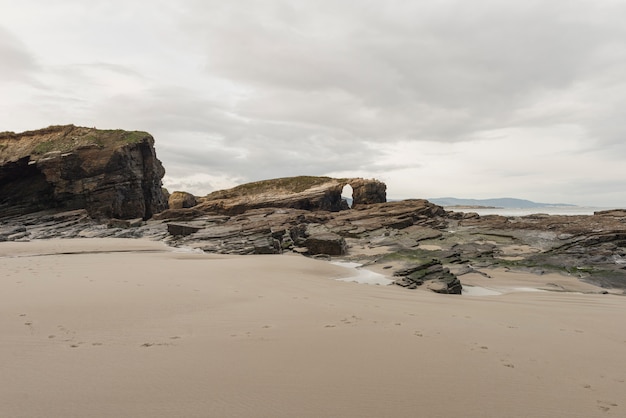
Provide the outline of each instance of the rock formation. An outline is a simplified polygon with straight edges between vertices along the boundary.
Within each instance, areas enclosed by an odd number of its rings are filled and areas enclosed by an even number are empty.
[[[0,134],[0,217],[23,214],[48,209],[70,210],[85,208],[91,217],[120,218],[124,219],[139,218],[148,219],[154,214],[168,208],[160,184],[165,171],[156,156],[153,138],[146,132],[114,130],[99,130],[69,125],[65,126],[52,126],[45,129],[18,134],[7,132]]]
[[[327,211],[334,212],[349,209],[346,201],[342,199],[341,194],[343,187],[348,184],[353,187],[353,207],[365,204],[386,202],[386,185],[376,180],[354,179],[337,179],[326,177],[300,176],[261,181],[242,185],[226,190],[217,191],[198,199],[198,205],[194,206],[194,210],[207,213],[217,213],[229,215],[241,214],[251,209],[268,208],[288,208],[312,211]],[[173,216],[172,212],[159,215],[162,219]]]
[[[450,212],[425,200],[386,201],[386,185],[376,180],[300,176],[251,183],[199,197],[183,192],[169,194],[171,209],[167,209],[166,192],[160,188],[164,170],[155,155],[152,136],[141,132],[105,131],[61,125],[34,132],[0,134],[0,241],[21,241],[57,237],[116,237],[162,239],[171,245],[224,254],[277,254],[290,252],[313,256],[336,256],[393,273],[398,285],[410,289],[421,288],[441,293],[459,294],[463,289],[458,277],[472,272],[489,278],[484,269],[495,267],[534,272],[560,272],[607,287],[626,289],[626,210],[600,211],[592,216],[560,216],[534,215],[521,217],[481,216],[474,213]],[[353,207],[349,208],[341,193],[347,183],[353,188]]]
[[[452,294],[462,294],[462,285],[458,278],[447,268],[443,267],[441,260],[435,259],[430,260],[430,261],[401,269],[394,272],[394,276],[401,278],[394,281],[397,285],[411,289],[414,289],[425,284],[427,288],[437,293]]]
[[[173,209],[177,209],[190,208],[198,204],[195,196],[190,193],[186,192],[179,191],[175,191],[168,196],[168,204],[169,208]]]

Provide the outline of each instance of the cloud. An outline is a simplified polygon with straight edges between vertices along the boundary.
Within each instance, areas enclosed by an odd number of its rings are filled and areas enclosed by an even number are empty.
[[[467,130],[492,128],[511,118],[517,108],[528,105],[538,94],[564,90],[596,69],[589,65],[605,45],[606,37],[621,35],[606,28],[607,13],[587,2],[564,3],[551,7],[539,2],[516,4],[497,2],[446,2],[439,9],[423,3],[408,6],[401,2],[391,2],[381,10],[380,2],[321,2],[294,5],[284,2],[254,2],[243,7],[238,3],[197,5],[186,18],[195,40],[204,47],[208,72],[251,87],[255,93],[240,109],[242,113],[277,119],[283,116],[291,120],[317,121],[381,141],[408,139],[462,140]],[[601,14],[602,21],[586,17],[576,10],[581,7]]]
[[[73,123],[99,127],[148,130],[156,137],[158,153],[168,172],[167,182],[203,194],[226,184],[302,174],[376,177],[388,182],[390,197],[418,197],[459,194],[463,197],[493,197],[516,194],[529,199],[551,201],[549,193],[563,201],[585,202],[624,202],[623,187],[615,182],[626,154],[626,131],[622,111],[626,106],[626,27],[621,21],[626,12],[626,0],[571,0],[507,2],[493,0],[420,2],[359,0],[300,2],[277,0],[146,2],[83,2],[63,0],[52,6],[40,1],[37,15],[24,6],[6,7],[6,30],[0,30],[0,53],[12,60],[0,62],[0,73],[5,81],[0,123],[26,130],[55,123]]]
[[[28,84],[38,84],[32,75],[39,69],[35,59],[28,51],[26,46],[19,39],[0,25],[0,83],[17,82]]]

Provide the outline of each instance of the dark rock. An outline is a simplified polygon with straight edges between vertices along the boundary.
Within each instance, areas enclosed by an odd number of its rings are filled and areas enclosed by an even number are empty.
[[[305,240],[304,245],[308,250],[308,253],[312,255],[323,254],[334,256],[342,255],[346,254],[346,243],[342,236],[329,232],[327,233],[320,233],[310,236]]]
[[[437,293],[448,294],[453,294],[462,295],[462,285],[458,278],[450,273],[450,274],[434,280],[429,281],[426,285],[428,289],[432,291]]]
[[[0,227],[0,241],[9,241],[14,240],[9,238],[10,237],[14,236],[15,234],[26,233],[26,227],[23,225],[12,225],[10,226]]]
[[[393,276],[399,277],[402,276],[408,276],[416,272],[426,271],[429,268],[435,266],[441,267],[441,262],[436,259],[420,264],[411,266],[398,270],[393,273]]]
[[[345,183],[350,185],[353,189],[353,202],[352,207],[354,208],[363,205],[382,203],[386,202],[386,185],[379,181],[375,180],[353,179]]]
[[[113,218],[108,220],[107,225],[111,228],[135,228],[141,226],[144,220],[140,218],[134,219],[119,219]]]
[[[184,221],[188,221],[196,219],[205,217],[209,213],[194,207],[193,208],[167,209],[159,213],[153,215],[152,219],[159,220]]]
[[[51,127],[37,131],[24,132],[20,134],[0,133],[0,218],[30,213],[48,209],[68,210],[85,208],[91,217],[130,219],[139,217],[146,219],[167,208],[161,187],[164,170],[154,151],[154,139],[146,132],[106,131],[68,125]]]
[[[622,218],[626,219],[626,209],[613,209],[611,210],[595,211],[593,216],[609,216],[618,218]]]
[[[263,236],[258,238],[253,241],[254,254],[280,254],[282,251],[281,245],[279,240],[275,239],[270,236]]]
[[[393,282],[397,285],[408,288],[413,289],[426,284],[428,289],[438,293],[455,294],[461,294],[462,288],[461,283],[457,277],[441,264],[440,260],[434,259],[427,262],[411,266],[395,271],[393,275],[400,278]]]
[[[185,236],[193,234],[197,232],[203,228],[201,227],[188,224],[176,223],[168,223],[167,226],[168,233],[174,236]]]

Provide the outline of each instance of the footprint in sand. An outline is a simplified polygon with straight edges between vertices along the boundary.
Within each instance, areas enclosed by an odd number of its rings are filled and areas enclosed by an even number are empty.
[[[611,408],[612,407],[617,407],[618,405],[617,403],[599,400],[597,400],[598,408],[604,412],[608,412]]]
[[[168,346],[173,344],[167,343],[152,343],[148,342],[141,345],[141,347],[145,347],[160,346]]]
[[[333,328],[337,326],[332,324],[328,324],[323,327],[325,328]]]

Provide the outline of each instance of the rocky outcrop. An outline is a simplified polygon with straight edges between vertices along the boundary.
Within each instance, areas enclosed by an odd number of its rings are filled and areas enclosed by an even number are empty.
[[[85,209],[66,211],[50,210],[32,213],[0,219],[0,242],[7,241],[23,242],[41,239],[64,238],[141,238],[157,240],[162,240],[168,237],[167,225],[159,221],[143,221],[142,219],[126,220],[111,219],[104,223],[89,216]]]
[[[218,212],[211,214],[199,210],[200,205],[187,209],[164,211],[156,217],[167,223],[176,245],[192,246],[210,252],[239,254],[295,252],[311,255],[344,255],[348,253],[349,240],[357,240],[364,245],[389,246],[396,248],[410,248],[416,246],[421,240],[437,238],[443,233],[438,229],[447,226],[445,219],[440,216],[447,214],[443,209],[424,200],[409,200],[359,206],[355,209],[336,212],[324,211],[311,211],[289,208],[261,208],[248,210],[241,214],[225,215]]]
[[[400,278],[393,282],[397,285],[411,289],[415,289],[425,284],[427,289],[437,293],[450,294],[462,294],[462,286],[457,276],[450,272],[448,268],[443,267],[442,262],[436,258],[432,260],[421,264],[414,265],[397,271],[392,275]]]
[[[179,191],[175,191],[168,196],[168,205],[170,209],[177,209],[190,208],[197,205],[197,201],[195,196],[191,193]]]
[[[386,203],[386,186],[384,183],[377,180],[367,180],[360,178],[348,180],[345,184],[349,184],[353,190],[353,202],[352,207],[354,208],[363,205],[381,203]]]
[[[196,211],[233,215],[241,214],[253,209],[266,208],[287,208],[311,211],[326,211],[335,212],[349,209],[347,202],[341,196],[342,190],[345,185],[351,185],[353,189],[353,206],[375,203],[386,203],[386,185],[376,180],[357,179],[337,179],[325,177],[300,176],[268,180],[244,184],[231,189],[214,192],[204,197],[198,198],[198,204],[193,206]],[[158,216],[162,219],[171,218],[171,213],[165,213]]]
[[[144,132],[115,130],[100,130],[69,125],[65,126],[52,126],[46,129],[19,133],[0,133],[0,218],[49,209],[67,210],[84,209],[93,217],[129,219],[136,218],[146,219],[168,207],[160,185],[165,170],[156,156],[153,137]]]

